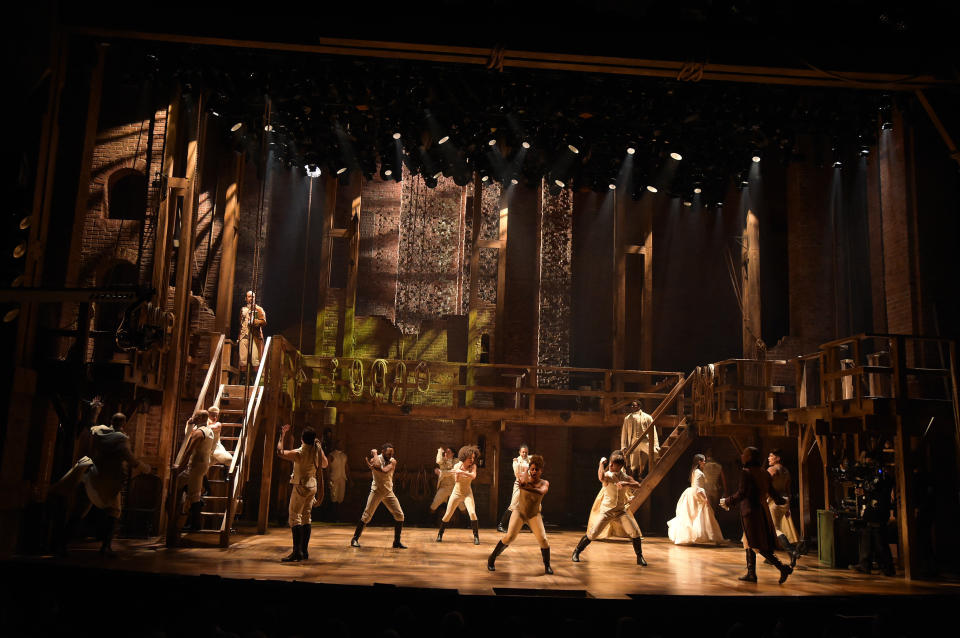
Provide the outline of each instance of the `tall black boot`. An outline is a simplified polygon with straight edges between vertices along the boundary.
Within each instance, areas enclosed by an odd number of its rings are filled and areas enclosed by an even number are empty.
[[[186,525],[184,526],[183,531],[190,532],[199,531],[202,526],[202,512],[203,502],[199,501],[191,504],[188,512]]]
[[[304,559],[301,550],[301,526],[291,526],[292,542],[292,552],[287,556],[281,559],[282,562],[299,562]]]
[[[501,533],[507,533],[507,528],[511,514],[511,510],[507,508],[504,512],[497,526],[497,531]]]
[[[360,548],[359,538],[363,531],[365,526],[365,522],[361,521],[358,523],[351,541],[350,545],[353,547]]]
[[[590,544],[591,540],[585,535],[580,539],[573,553],[572,558],[572,562],[580,562],[580,555],[583,550]]]
[[[394,539],[392,547],[398,549],[407,549],[401,542],[401,536],[403,525],[403,521],[395,521],[394,528]]]
[[[554,574],[550,564],[550,548],[548,547],[546,548],[541,548],[542,559],[544,566],[545,574],[550,575]]]
[[[636,556],[636,560],[637,564],[643,566],[647,566],[647,562],[645,560],[643,556],[642,549],[642,537],[637,537],[632,539],[632,543]]]
[[[795,544],[789,542],[787,538],[784,534],[779,534],[778,537],[779,542],[790,557],[790,566],[791,568],[795,567],[799,557],[799,553]]]
[[[480,544],[478,527],[478,520],[474,519],[475,520],[471,520],[471,526],[473,530],[474,544],[479,545]]]
[[[498,556],[505,550],[507,546],[502,541],[498,541],[496,546],[488,558],[487,565],[487,569],[492,572],[495,571],[495,561]]]
[[[303,560],[307,560],[309,557],[308,547],[312,529],[312,524],[304,524],[300,526],[301,530],[300,548]]]
[[[753,549],[748,548],[745,550],[747,571],[744,575],[739,578],[739,580],[747,582],[757,582],[756,569],[756,554]]]
[[[103,524],[103,528],[101,538],[101,542],[100,553],[109,556],[113,556],[114,554],[111,545],[117,522],[117,518],[113,517],[107,516]]]
[[[774,553],[771,551],[764,553],[764,557],[775,567],[780,571],[780,577],[778,581],[779,584],[783,584],[787,579],[789,575],[793,573],[793,568],[790,566],[784,565]],[[756,578],[755,573],[753,578]]]
[[[438,532],[437,539],[436,537],[436,542],[442,542],[442,536],[443,538],[444,531],[448,523],[442,520],[441,521],[440,526]]]

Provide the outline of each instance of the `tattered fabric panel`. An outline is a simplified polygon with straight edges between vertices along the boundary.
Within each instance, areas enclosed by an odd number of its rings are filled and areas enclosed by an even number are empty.
[[[542,197],[541,270],[540,293],[540,317],[538,351],[538,361],[539,365],[570,366],[570,336],[572,268],[571,264],[573,200],[571,191],[564,189],[554,196],[543,186]],[[568,382],[565,374],[546,373],[538,375],[538,384],[542,387],[565,388]]]

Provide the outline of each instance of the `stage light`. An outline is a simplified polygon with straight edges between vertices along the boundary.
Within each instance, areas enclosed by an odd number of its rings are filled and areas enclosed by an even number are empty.
[[[18,227],[22,230],[26,230],[30,228],[31,222],[31,216],[26,216],[21,219]]]
[[[338,169],[336,173],[338,175],[340,175],[347,171],[347,169],[346,167],[342,167]]]
[[[626,150],[627,154],[630,155],[634,155],[636,151],[637,150],[633,147],[628,147]]]
[[[523,141],[521,145],[523,149],[529,149],[531,146],[531,144],[527,141]]]
[[[394,140],[400,140],[401,138],[401,133],[399,132],[395,132],[392,136]]]
[[[242,122],[236,122],[230,129],[231,132],[235,132],[242,128],[243,124]]]
[[[579,149],[575,146],[572,144],[568,144],[568,148],[571,152],[575,154],[579,154]]]
[[[305,166],[306,172],[308,177],[314,178],[319,177],[321,173],[321,169],[315,164],[309,164]]]
[[[444,136],[438,141],[438,145],[442,145],[443,144],[449,140],[449,136]]]
[[[751,158],[754,163],[758,163],[762,160],[761,159],[759,155],[755,155]]]
[[[562,181],[559,179],[555,179],[554,182],[557,186],[561,188],[565,188],[566,184]]]
[[[835,160],[833,163],[833,167],[835,168],[839,168],[842,167],[842,161],[838,160]]]
[[[651,192],[652,193],[656,193],[659,191],[658,190],[655,186],[651,185],[647,185],[646,187],[647,191]]]
[[[25,278],[24,274],[20,274],[12,281],[11,286],[12,288],[16,288],[22,286]]]
[[[481,177],[481,182],[486,182],[489,180],[489,176],[487,175],[485,175]]]
[[[490,146],[495,146],[497,142],[496,138],[490,138],[487,143],[489,147]]]
[[[392,176],[393,172],[391,169],[388,169],[384,171],[384,176],[388,177]]]
[[[867,156],[870,154],[870,150],[868,146],[862,146],[859,152],[861,156]]]
[[[693,189],[693,193],[696,194],[700,194],[702,193],[702,189],[700,187],[696,187]]]
[[[19,314],[20,310],[18,306],[5,313],[3,320],[5,323],[9,323],[15,320]]]
[[[13,253],[13,258],[20,258],[24,256],[27,249],[26,242],[21,242],[14,248]]]
[[[217,111],[213,110],[211,110],[210,113],[215,117],[219,117],[220,115]]]
[[[683,201],[683,206],[688,207],[692,207],[692,202],[688,201]]]
[[[435,180],[439,180],[442,175],[442,171],[438,171],[431,177]]]
[[[746,179],[742,179],[741,182],[741,186],[743,186],[744,187],[749,186],[749,181]]]
[[[717,208],[722,208],[723,206],[723,202],[717,202],[716,205]]]
[[[671,152],[670,155],[671,158],[677,161],[681,161],[683,156],[679,153],[675,152]]]
[[[616,190],[617,187],[615,183],[609,183],[608,186],[609,190]]]
[[[512,185],[516,185],[518,184],[518,180],[516,178],[512,178],[510,181]]]
[[[267,124],[264,128],[264,131],[268,132],[272,132],[274,129],[274,128],[271,124]]]

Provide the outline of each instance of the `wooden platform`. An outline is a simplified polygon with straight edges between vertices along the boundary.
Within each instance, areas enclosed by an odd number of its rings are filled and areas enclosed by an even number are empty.
[[[230,548],[199,546],[168,549],[156,541],[116,540],[117,557],[102,558],[93,542],[74,545],[68,559],[24,558],[20,561],[183,575],[215,575],[225,578],[310,582],[346,585],[392,584],[401,587],[421,587],[454,590],[464,595],[488,595],[508,593],[512,590],[539,590],[546,595],[625,599],[634,595],[681,596],[740,596],[745,594],[795,597],[960,595],[960,582],[906,581],[901,577],[867,576],[851,570],[830,569],[820,566],[814,553],[801,558],[798,568],[783,587],[777,584],[777,571],[769,565],[758,564],[759,584],[740,583],[737,579],[744,571],[744,554],[740,546],[712,547],[679,547],[664,538],[647,538],[643,546],[649,567],[636,567],[631,546],[627,541],[593,542],[583,554],[581,564],[573,563],[569,557],[581,533],[570,531],[548,533],[552,550],[553,576],[543,575],[539,549],[530,533],[522,533],[498,560],[496,573],[487,572],[484,561],[501,535],[492,529],[480,529],[481,546],[473,545],[470,529],[456,528],[447,530],[443,543],[435,543],[436,530],[427,528],[404,529],[405,550],[391,550],[392,528],[369,527],[362,536],[360,550],[348,546],[354,526],[315,524],[310,544],[311,560],[301,563],[281,563],[279,559],[289,552],[290,530],[272,527],[266,535],[239,533]]]

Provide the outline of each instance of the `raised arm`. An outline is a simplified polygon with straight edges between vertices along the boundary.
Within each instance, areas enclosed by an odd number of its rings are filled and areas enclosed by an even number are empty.
[[[317,445],[321,460],[321,468],[326,469],[329,464],[327,456],[325,454],[321,445]]]
[[[474,463],[469,470],[463,470],[462,468],[455,471],[459,474],[463,474],[471,477],[471,480],[475,479],[477,475],[477,465]]]
[[[288,434],[291,428],[290,424],[284,424],[281,428],[281,432],[277,447],[277,455],[285,460],[294,461],[300,452],[297,450],[285,450],[285,443]]]
[[[602,457],[598,465],[597,475],[598,479],[601,483],[605,483],[609,482],[605,476],[605,472],[604,463],[607,461],[606,457]]]
[[[524,490],[537,493],[541,495],[545,495],[549,488],[549,481],[541,479],[538,485],[534,486],[529,483],[520,483],[519,488]]]

